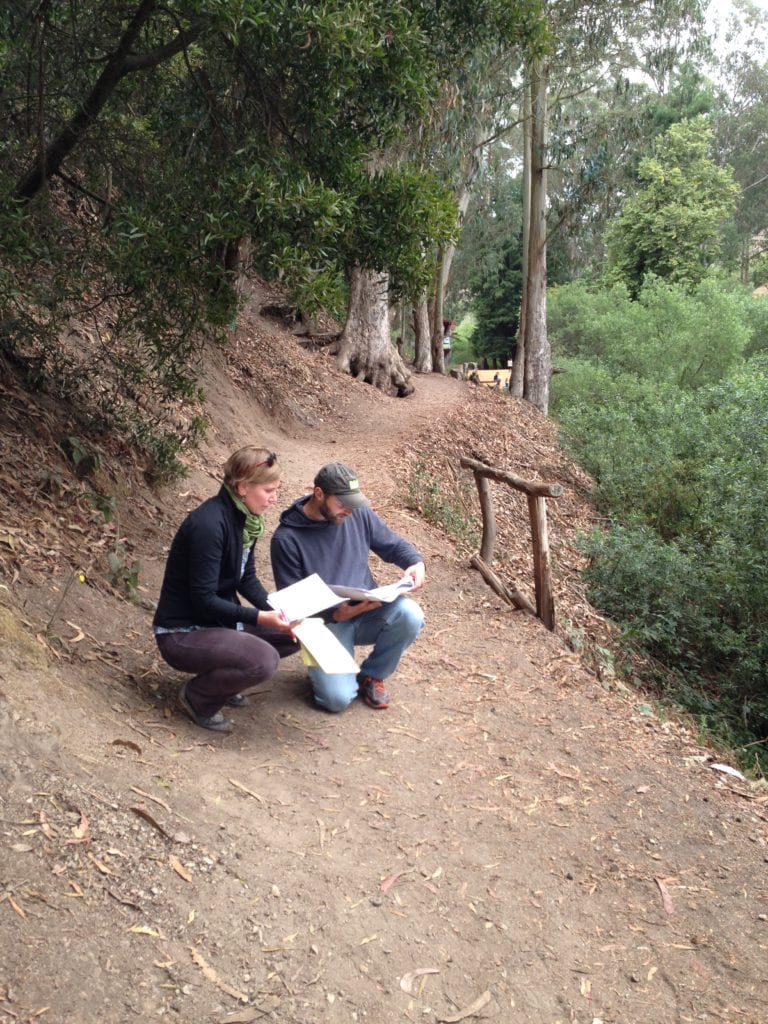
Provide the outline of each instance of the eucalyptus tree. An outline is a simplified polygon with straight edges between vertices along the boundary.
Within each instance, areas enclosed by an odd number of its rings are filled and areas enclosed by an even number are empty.
[[[719,90],[717,107],[714,115],[715,147],[718,161],[733,166],[735,179],[742,188],[741,199],[733,221],[736,252],[742,283],[749,283],[751,261],[768,250],[768,80],[768,14],[762,9],[743,1],[735,4],[723,45],[726,49],[718,65]]]
[[[581,278],[595,278],[601,274],[605,257],[604,232],[620,211],[625,199],[637,189],[638,162],[648,155],[655,139],[675,122],[710,112],[716,104],[714,85],[689,61],[673,72],[665,92],[660,95],[648,81],[630,79],[625,75],[598,85],[596,89],[564,98],[553,111],[550,123],[549,232],[548,260],[550,280],[560,283]]]
[[[492,143],[499,131],[499,124],[504,121],[504,132],[508,131],[509,95],[515,91],[509,80],[509,62],[515,51],[507,44],[494,40],[491,45],[477,51],[444,90],[441,99],[428,122],[420,128],[418,149],[422,165],[438,169],[443,179],[449,184],[456,203],[456,218],[452,234],[436,249],[434,276],[429,288],[423,291],[413,311],[416,340],[415,367],[421,371],[444,371],[443,348],[445,305],[458,240],[463,234],[469,208],[476,188],[488,186],[490,168],[495,162]]]
[[[521,244],[522,211],[518,148],[506,138],[490,147],[476,188],[473,194],[454,263],[448,296],[449,308],[454,311],[466,312],[470,307],[479,321],[472,337],[485,337],[484,322],[492,326],[492,334],[510,337],[510,343],[505,351],[494,352],[497,358],[504,357],[504,363],[513,357],[522,288],[521,278],[511,280],[505,269],[511,265],[516,249],[518,258],[522,257]]]
[[[626,201],[621,214],[609,233],[607,271],[608,280],[624,282],[633,297],[638,296],[646,275],[652,274],[671,282],[694,288],[720,253],[722,225],[735,210],[740,189],[733,179],[732,169],[718,167],[711,157],[712,133],[703,117],[672,125],[656,144],[653,154],[640,162],[639,176],[642,187]]]
[[[426,269],[434,257],[433,301],[428,315],[423,305],[428,282],[411,273],[405,282],[409,295],[423,295],[415,313],[418,370],[443,369],[442,340],[442,302],[457,235],[469,197],[469,184],[472,180],[484,132],[494,113],[485,82],[496,78],[488,73],[494,61],[525,41],[531,50],[538,50],[543,43],[537,4],[511,3],[507,0],[482,0],[471,8],[460,0],[445,2],[425,2],[408,5],[429,40],[429,53],[425,55],[420,71],[432,76],[432,104],[406,126],[408,130],[400,139],[394,138],[371,158],[372,177],[375,181],[382,168],[397,169],[405,159],[420,173],[436,173],[449,185],[456,202],[450,224],[437,225],[431,240],[425,231],[422,235],[422,258]],[[376,383],[390,377],[397,394],[406,394],[412,389],[407,368],[389,343],[388,310],[391,294],[391,268],[358,262],[353,268],[347,319],[338,357],[341,365]]]
[[[513,378],[513,393],[526,398],[544,412],[548,411],[551,358],[546,326],[546,303],[548,220],[548,175],[551,168],[549,139],[546,132],[554,111],[570,96],[596,89],[603,83],[621,79],[630,68],[644,72],[660,91],[664,89],[680,56],[691,45],[690,28],[701,23],[702,6],[699,0],[644,0],[640,3],[624,0],[609,6],[597,0],[550,0],[544,7],[553,44],[549,53],[536,52],[525,55],[525,110],[524,237],[524,288]]]

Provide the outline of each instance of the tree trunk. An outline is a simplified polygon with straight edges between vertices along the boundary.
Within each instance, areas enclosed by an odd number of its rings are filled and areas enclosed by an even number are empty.
[[[439,361],[434,361],[435,370],[439,367],[441,372],[445,372],[444,357],[442,343],[444,332],[443,327],[445,298],[453,261],[457,247],[455,242],[449,242],[439,251],[435,283],[435,292],[432,310],[432,339],[433,361],[436,354]],[[465,184],[457,201],[458,210],[457,225],[460,230],[468,209],[471,196],[471,177]],[[480,141],[478,132],[476,140],[476,146]]]
[[[414,391],[410,372],[390,341],[389,331],[388,278],[386,273],[355,266],[351,273],[347,319],[339,343],[337,362],[338,368],[388,393],[403,398]]]
[[[740,278],[741,284],[745,286],[749,284],[750,260],[750,256],[751,238],[746,238],[742,240],[740,263]]]
[[[522,279],[523,283],[520,314],[517,335],[517,341],[511,379],[510,393],[513,397],[522,398],[525,390],[525,329],[527,314],[529,256],[531,205],[531,90],[530,81],[525,85],[524,96],[523,139],[523,186],[522,235]]]
[[[434,372],[444,373],[444,361],[442,344],[443,334],[443,317],[444,295],[447,279],[445,260],[445,248],[441,247],[438,253],[433,300],[431,304],[431,341],[432,368]]]
[[[425,296],[423,296],[413,311],[415,343],[414,370],[419,373],[428,373],[432,371],[433,367],[430,321],[428,305]]]
[[[547,333],[546,310],[547,261],[546,246],[546,160],[547,68],[538,58],[531,67],[531,139],[530,230],[528,248],[528,264],[525,287],[526,305],[524,342],[525,350],[525,374],[524,397],[546,415],[548,411],[549,389],[551,374],[551,353]]]

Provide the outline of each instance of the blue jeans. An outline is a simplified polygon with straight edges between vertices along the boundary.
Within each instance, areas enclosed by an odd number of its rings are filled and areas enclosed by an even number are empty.
[[[355,645],[375,645],[362,664],[360,674],[385,679],[394,673],[403,653],[417,637],[424,625],[424,615],[420,606],[408,597],[398,597],[393,603],[382,604],[380,608],[360,615],[345,622],[327,624],[330,630],[353,657]],[[309,668],[308,673],[313,689],[315,702],[327,711],[342,712],[355,698],[358,692],[357,676],[353,674],[328,674],[317,668]]]

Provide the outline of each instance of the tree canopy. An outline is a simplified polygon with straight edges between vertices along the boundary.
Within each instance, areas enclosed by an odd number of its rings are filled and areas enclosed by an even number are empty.
[[[0,154],[0,225],[7,243],[0,284],[4,352],[35,382],[85,398],[95,370],[61,341],[73,323],[107,312],[111,330],[95,353],[109,364],[115,400],[104,399],[96,421],[124,405],[126,418],[195,393],[190,361],[206,337],[221,336],[235,309],[237,261],[287,283],[297,304],[309,312],[321,304],[341,313],[350,265],[384,268],[397,284],[416,288],[430,277],[433,247],[455,231],[454,201],[444,182],[405,151],[371,175],[378,155],[409,135],[429,113],[469,50],[495,35],[507,39],[535,30],[537,5],[484,0],[470,9],[461,1],[333,0],[302,6],[279,0],[178,0],[170,7],[155,0],[84,0],[76,5],[43,2],[33,7],[6,6],[0,18],[0,127],[5,141]]]
[[[720,252],[722,225],[735,210],[739,191],[730,168],[718,168],[711,156],[713,133],[702,116],[672,125],[654,147],[654,153],[640,162],[638,173],[641,188],[625,202],[621,215],[609,233],[607,271],[609,279],[623,281],[633,295],[638,295],[646,274],[653,274],[673,282],[695,287]]]

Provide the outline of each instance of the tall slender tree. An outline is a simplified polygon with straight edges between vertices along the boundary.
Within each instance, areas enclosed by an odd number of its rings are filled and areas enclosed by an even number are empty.
[[[587,90],[629,68],[642,70],[663,89],[677,62],[691,44],[685,30],[702,19],[700,0],[643,0],[639,3],[623,0],[609,7],[597,1],[584,3],[576,0],[548,0],[544,6],[552,41],[551,52],[545,57],[529,53],[525,62],[526,88],[530,96],[524,158],[530,171],[526,174],[527,216],[524,226],[525,266],[520,332],[515,363],[513,389],[546,413],[548,409],[551,360],[546,333],[547,232],[546,223],[547,175],[551,167],[546,137],[547,120],[565,95]]]

